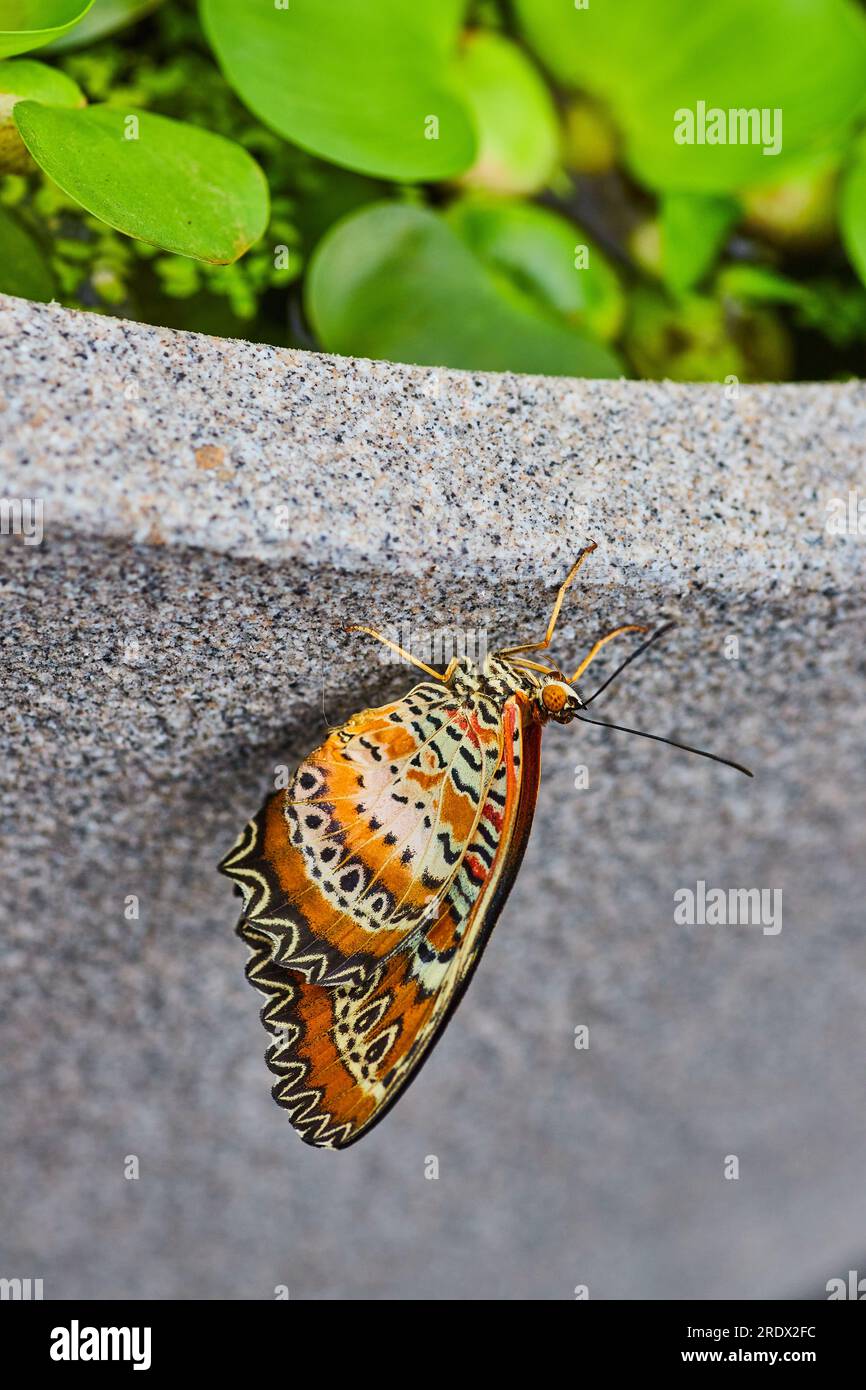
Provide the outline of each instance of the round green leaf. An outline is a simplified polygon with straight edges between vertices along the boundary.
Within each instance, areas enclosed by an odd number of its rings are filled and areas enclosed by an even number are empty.
[[[54,284],[44,251],[11,213],[0,204],[0,292],[33,300],[48,301],[53,298]]]
[[[625,301],[618,276],[598,246],[578,226],[558,214],[537,205],[490,199],[465,198],[452,205],[445,217],[479,259],[508,277],[516,287],[574,326],[583,327],[596,337],[609,342],[621,329],[625,310]]]
[[[291,0],[285,9],[268,0],[201,0],[201,19],[227,80],[254,114],[281,135],[318,156],[366,174],[397,180],[434,180],[454,176],[473,163],[476,141],[470,117],[453,77],[453,55],[464,5],[460,0]]]
[[[556,111],[548,88],[522,49],[505,37],[489,31],[478,30],[467,34],[461,47],[459,72],[465,97],[475,119],[479,146],[476,162],[459,180],[466,186],[507,194],[530,194],[545,188],[558,161],[560,136]]]
[[[743,226],[746,234],[755,233],[763,239],[782,248],[801,252],[816,252],[826,247],[838,239],[838,181],[843,158],[839,151],[806,158],[800,165],[783,170],[783,177],[745,190],[742,196]]]
[[[30,99],[54,105],[73,107],[85,105],[86,98],[77,83],[63,72],[39,61],[26,59],[0,61],[0,102],[5,102],[8,96],[12,98],[12,104],[22,99]]]
[[[51,43],[51,52],[67,51],[87,45],[130,25],[147,16],[162,4],[164,0],[93,0],[92,8],[81,23]]]
[[[740,213],[739,203],[727,197],[684,193],[669,193],[663,197],[661,208],[662,269],[664,282],[677,294],[694,287],[711,269]]]
[[[269,202],[266,181],[257,163],[237,144],[213,133],[152,113],[97,106],[74,112],[25,100],[14,108],[14,119],[27,148],[40,167],[67,193],[94,215],[124,233],[167,250],[220,265],[234,262],[261,236],[268,222]]]
[[[86,15],[94,0],[4,0],[0,9],[0,59],[37,48],[49,43],[68,30]]]
[[[344,219],[327,234],[313,256],[306,283],[306,311],[326,351],[434,366],[598,377],[621,375],[621,364],[609,349],[545,311],[504,276],[494,275],[441,217],[423,208],[382,202]]]
[[[567,85],[585,88],[608,102],[625,137],[627,160],[638,177],[654,188],[722,193],[766,181],[805,152],[838,145],[863,107],[866,90],[866,17],[851,0],[727,0],[723,3],[697,3],[693,0],[619,0],[578,9],[568,0],[515,0],[521,27],[552,72]],[[767,124],[763,130],[731,113],[752,111]],[[715,110],[725,114],[721,124],[711,116]],[[727,143],[712,143],[723,132]]]
[[[25,172],[34,168],[12,118],[13,107],[21,100],[32,99],[59,106],[81,107],[86,104],[84,95],[76,83],[65,74],[40,62],[23,59],[0,61],[0,172]]]

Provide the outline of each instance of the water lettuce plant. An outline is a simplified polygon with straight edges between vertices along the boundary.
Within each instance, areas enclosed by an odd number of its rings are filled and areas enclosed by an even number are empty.
[[[177,326],[432,365],[592,376],[638,375],[702,380],[816,378],[861,374],[866,342],[866,13],[855,0],[736,0],[701,7],[692,0],[411,0],[36,0],[0,0],[0,290]]]

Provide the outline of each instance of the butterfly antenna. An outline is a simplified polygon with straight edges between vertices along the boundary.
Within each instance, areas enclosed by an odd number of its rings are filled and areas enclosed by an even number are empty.
[[[623,732],[669,745],[675,748],[712,760],[736,770],[751,778],[755,775],[745,766],[735,761],[662,736],[586,717],[577,713],[574,717],[582,722],[613,730]]]
[[[584,701],[584,706],[591,704],[623,671],[627,666],[643,654],[650,646],[676,626],[676,622],[670,621],[658,629],[645,641],[623,660],[620,664],[597,689],[594,694]]]

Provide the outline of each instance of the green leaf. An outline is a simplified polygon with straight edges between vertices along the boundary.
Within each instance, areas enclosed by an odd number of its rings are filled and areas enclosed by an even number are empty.
[[[404,181],[443,179],[458,174],[473,162],[476,144],[471,119],[453,77],[454,53],[464,6],[463,0],[292,0],[288,8],[277,8],[271,0],[201,0],[201,19],[226,78],[254,115],[281,135],[316,155],[366,174]]]
[[[570,172],[577,174],[605,174],[616,166],[618,155],[617,132],[609,114],[599,102],[584,93],[571,95],[565,103],[563,115],[563,163]]]
[[[9,97],[9,109],[17,100],[30,99],[50,104],[72,107],[85,106],[85,97],[77,83],[63,72],[39,61],[24,59],[0,61],[0,110]]]
[[[711,269],[740,213],[739,203],[727,197],[681,193],[669,193],[662,198],[661,211],[662,272],[664,281],[673,292],[681,293],[695,286]]]
[[[50,178],[89,212],[120,231],[170,251],[219,265],[236,260],[261,236],[268,222],[269,200],[264,174],[249,154],[234,142],[196,127],[151,113],[96,106],[74,112],[25,100],[14,108],[14,119],[31,155]]]
[[[826,276],[805,282],[797,281],[769,267],[745,263],[725,267],[716,279],[716,292],[719,297],[737,300],[741,304],[773,304],[791,308],[793,323],[803,329],[820,332],[837,348],[843,349],[866,336],[866,290],[860,283],[849,283]]]
[[[47,301],[52,299],[54,292],[53,279],[43,250],[12,214],[0,205],[0,293],[9,294],[32,300]]]
[[[805,282],[795,280],[769,267],[744,263],[725,267],[715,280],[718,297],[736,300],[742,305],[780,305],[791,309],[793,323],[802,329],[820,332],[837,348],[843,349],[866,336],[866,291],[862,285],[825,277]]]
[[[849,259],[861,280],[866,284],[866,142],[861,141],[855,158],[843,181],[840,204],[840,223],[843,242]]]
[[[621,329],[626,304],[617,274],[602,253],[582,229],[564,217],[538,205],[473,197],[461,199],[450,207],[445,218],[475,254],[488,265],[509,277],[517,288],[574,326],[582,327],[601,340],[610,341]]]
[[[820,251],[838,239],[838,183],[842,158],[839,151],[806,158],[796,167],[785,169],[783,178],[752,187],[744,192],[742,198],[743,226],[746,233],[755,233],[761,238],[786,250],[809,252]]]
[[[322,345],[327,351],[397,361],[480,370],[506,370],[556,375],[619,376],[623,368],[612,351],[543,310],[509,280],[490,271],[441,217],[423,208],[383,202],[350,216],[330,230],[314,254],[306,282],[306,309]]]
[[[80,107],[85,105],[85,97],[76,83],[65,74],[40,62],[23,59],[0,61],[0,172],[26,172],[33,169],[33,165],[14,123],[11,112],[19,100],[32,99],[59,106]]]
[[[94,0],[3,0],[0,16],[0,59],[37,48],[49,43],[67,31],[86,15]]]
[[[629,357],[643,378],[682,381],[723,381],[730,377],[746,382],[788,379],[792,363],[788,334],[771,310],[693,294],[683,295],[672,303],[659,289],[647,286],[636,288],[630,299],[630,315],[625,340]]]
[[[576,9],[570,0],[515,0],[519,21],[536,52],[563,83],[590,91],[608,103],[625,138],[627,159],[635,174],[653,188],[723,193],[756,183],[765,183],[805,152],[839,145],[863,107],[866,88],[866,18],[852,0],[731,0],[700,4],[692,0],[616,0],[593,0],[588,9]],[[772,148],[773,112],[780,111],[782,146],[777,155],[764,155],[764,143],[698,143],[700,121],[694,126],[695,143],[676,143],[675,129],[688,133],[679,111],[697,113],[699,101],[709,109],[767,111],[767,145]]]
[[[51,43],[50,53],[63,52],[85,46],[128,26],[147,16],[162,4],[164,0],[93,0],[92,8],[80,24]]]
[[[545,188],[558,161],[560,137],[556,111],[547,86],[522,49],[508,39],[491,31],[475,30],[464,37],[458,70],[465,97],[474,117],[479,145],[476,163],[460,178],[463,185],[506,194],[531,194]]]
[[[813,297],[813,291],[805,284],[795,281],[770,267],[744,263],[725,267],[717,278],[716,285],[719,292],[745,302],[782,304],[799,306],[809,303]]]

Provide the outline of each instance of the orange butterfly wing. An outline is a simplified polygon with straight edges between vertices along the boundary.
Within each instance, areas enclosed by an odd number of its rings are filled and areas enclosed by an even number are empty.
[[[291,787],[271,797],[220,867],[241,885],[246,901],[238,932],[252,949],[247,978],[269,998],[261,1018],[276,1040],[266,1055],[277,1078],[273,1094],[305,1141],[324,1147],[346,1147],[380,1120],[417,1072],[463,994],[516,875],[529,833],[540,772],[540,727],[526,698],[518,693],[498,705],[482,695],[456,697],[448,688],[425,683],[391,705],[357,714],[302,763]]]

